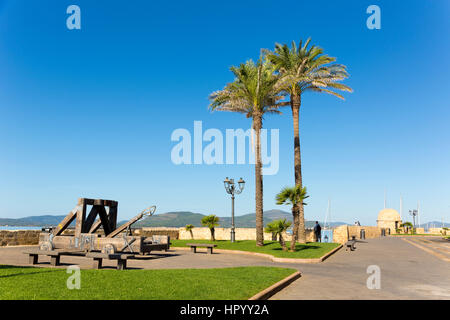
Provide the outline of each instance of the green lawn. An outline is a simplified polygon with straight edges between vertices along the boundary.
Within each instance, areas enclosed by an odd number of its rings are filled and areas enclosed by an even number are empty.
[[[297,243],[295,252],[287,252],[282,250],[279,242],[273,241],[266,241],[263,247],[256,247],[256,241],[252,240],[237,241],[233,243],[223,240],[219,241],[199,240],[171,240],[172,247],[185,247],[187,243],[212,243],[217,244],[217,248],[220,249],[236,250],[254,252],[263,253],[282,258],[296,258],[300,259],[311,258],[319,258],[340,245],[336,243],[308,243],[304,245],[298,244]],[[289,241],[287,245],[289,248]]]
[[[294,273],[297,270],[287,268],[267,267],[246,267],[211,269],[180,269],[146,270],[81,270],[81,289],[68,290],[66,283],[69,276],[65,269],[4,266],[0,265],[0,299],[53,300],[95,300],[99,299],[118,300],[134,299],[139,300],[177,300],[240,299],[247,299],[266,288]]]

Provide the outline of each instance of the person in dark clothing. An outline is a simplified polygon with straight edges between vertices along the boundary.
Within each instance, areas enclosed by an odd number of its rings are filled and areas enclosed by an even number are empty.
[[[321,242],[321,227],[317,220],[316,223],[314,227],[314,231],[316,240],[316,242]]]

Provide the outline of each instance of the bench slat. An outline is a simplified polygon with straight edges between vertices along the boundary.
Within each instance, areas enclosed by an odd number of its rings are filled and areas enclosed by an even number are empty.
[[[114,260],[124,260],[128,259],[136,257],[135,256],[135,254],[128,254],[120,253],[108,254],[97,252],[86,253],[86,257],[91,258],[98,258]]]
[[[215,244],[193,244],[190,243],[186,244],[186,246],[195,247],[217,247],[217,245]]]

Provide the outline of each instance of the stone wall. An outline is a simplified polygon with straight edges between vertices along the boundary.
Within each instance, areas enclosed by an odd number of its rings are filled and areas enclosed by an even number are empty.
[[[235,236],[236,240],[256,240],[256,232],[255,228],[235,228]],[[211,234],[209,228],[203,227],[195,227],[192,231],[194,239],[199,240],[208,240],[211,238]],[[230,236],[231,228],[215,228],[215,236],[216,240],[229,240]],[[179,239],[183,239],[186,240],[191,239],[191,233],[187,231],[183,228],[179,228]],[[272,240],[272,234],[268,233],[264,233],[264,240]],[[283,237],[288,239],[288,234]]]
[[[429,228],[428,231],[428,233],[433,234],[437,234],[441,235],[443,233],[447,235],[450,235],[450,230],[443,230],[443,228]]]
[[[360,233],[361,229],[365,229],[365,238],[369,239],[372,238],[377,238],[381,236],[381,229],[383,228],[372,226],[348,226],[348,231],[349,237],[350,239],[353,235],[354,236],[358,239],[360,238]]]
[[[256,228],[235,228],[235,240],[256,240]],[[193,239],[198,240],[208,240],[211,238],[211,234],[209,228],[203,227],[197,227],[192,230],[193,235]],[[230,240],[230,236],[231,228],[215,228],[215,236],[216,240]],[[191,238],[191,234],[183,228],[179,228],[179,239],[190,240]],[[314,234],[312,230],[306,230],[306,242],[314,242]],[[272,240],[272,233],[264,233],[264,240]],[[290,241],[292,236],[284,233],[283,237],[286,241]]]
[[[179,239],[179,228],[161,227],[143,227],[145,228],[137,229],[133,230],[133,234],[134,234],[139,236],[150,237],[154,235],[166,235],[170,236],[171,239]]]
[[[424,234],[425,233],[425,229],[421,227],[419,228],[418,226],[416,229],[416,233],[419,234]]]
[[[0,233],[0,246],[33,245],[37,245],[39,241],[39,234],[42,232],[38,230],[24,230],[12,231],[2,230]],[[191,240],[191,233],[182,228],[153,227],[155,228],[142,228],[133,230],[134,235],[139,236],[150,237],[154,235],[169,235],[171,239],[180,239]],[[236,228],[236,240],[256,240],[256,228]],[[194,240],[210,240],[210,230],[205,227],[197,227],[193,229]],[[230,240],[230,228],[216,228],[215,231],[216,240]],[[312,230],[306,230],[306,242],[315,242],[314,235]],[[264,233],[264,240],[272,240],[272,234],[268,233]],[[66,235],[73,235],[73,230],[69,229],[62,234]],[[284,234],[283,238],[287,241],[291,241],[291,235]]]
[[[333,242],[340,243],[342,244],[348,241],[354,235],[356,239],[360,239],[360,233],[361,229],[365,229],[365,238],[367,239],[380,237],[382,228],[373,226],[351,226],[344,225],[334,228],[333,233]]]
[[[333,242],[339,243],[343,244],[348,241],[349,237],[348,227],[347,225],[343,225],[333,229]]]
[[[37,245],[39,241],[39,235],[41,231],[37,230],[22,230],[14,231],[0,230],[0,246],[6,246],[29,245]]]

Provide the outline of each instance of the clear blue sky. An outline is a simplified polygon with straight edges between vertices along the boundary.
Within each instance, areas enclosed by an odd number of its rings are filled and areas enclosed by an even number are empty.
[[[230,214],[230,200],[225,193],[222,182],[226,175],[247,180],[246,190],[236,198],[237,214],[254,213],[254,170],[250,165],[176,166],[170,160],[172,130],[179,128],[193,129],[193,120],[202,120],[204,128],[250,128],[249,120],[238,114],[208,112],[208,95],[233,79],[228,67],[258,57],[260,48],[272,48],[275,42],[283,43],[311,37],[313,42],[347,66],[351,77],[345,82],[355,90],[343,100],[311,93],[304,96],[301,114],[301,133],[304,182],[311,196],[305,213],[307,219],[324,219],[328,198],[332,201],[332,220],[374,224],[387,188],[388,206],[398,209],[400,193],[404,199],[404,214],[421,200],[422,222],[450,218],[450,148],[449,23],[450,4],[447,0],[425,1],[261,1],[96,1],[0,0],[0,217],[18,217],[47,214],[65,214],[75,206],[78,196],[119,200],[119,217],[125,219],[133,216],[146,206],[156,203],[159,212],[186,210],[223,216]],[[282,116],[268,116],[263,127],[280,129],[280,169],[278,174],[264,178],[264,209],[290,209],[275,205],[274,196],[284,185],[293,185],[292,118],[287,108]],[[66,9],[71,3],[81,6],[82,30],[66,29]],[[382,30],[368,30],[366,8],[372,4],[381,6]]]

